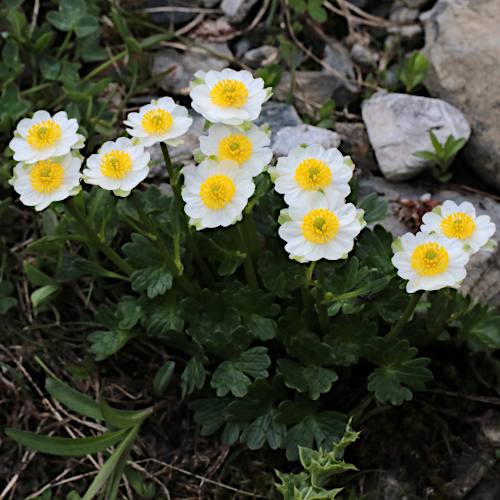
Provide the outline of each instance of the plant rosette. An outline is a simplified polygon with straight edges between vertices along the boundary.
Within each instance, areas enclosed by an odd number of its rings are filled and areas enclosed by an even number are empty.
[[[333,148],[326,150],[318,143],[307,147],[298,147],[291,150],[288,156],[279,158],[275,167],[270,167],[269,172],[275,184],[275,190],[284,196],[285,201],[288,205],[305,203],[307,199],[314,197],[316,192],[321,191],[327,195],[338,193],[344,198],[348,196],[350,192],[349,182],[354,174],[349,164],[344,162],[344,158],[338,149]]]
[[[149,171],[150,154],[144,151],[144,146],[141,144],[134,144],[137,140],[132,140],[124,137],[120,137],[115,141],[111,141],[105,142],[97,154],[91,155],[87,160],[86,164],[87,168],[83,172],[83,178],[86,183],[97,185],[104,189],[113,191],[115,195],[124,197],[129,195],[132,189],[145,179]]]
[[[14,133],[14,137],[8,146],[14,151],[14,160],[31,164],[48,159],[52,157],[59,157],[67,154],[73,149],[79,149],[83,147],[85,140],[83,136],[77,133],[78,127],[78,123],[76,119],[68,119],[66,112],[62,111],[57,113],[52,117],[46,110],[40,110],[35,112],[32,118],[26,118],[21,120],[18,124]]]
[[[481,250],[491,251],[497,243],[489,239],[494,235],[496,228],[495,224],[491,222],[491,217],[486,215],[476,216],[476,209],[470,202],[464,202],[459,205],[449,199],[440,206],[435,207],[432,211],[424,214],[422,218],[423,224],[420,229],[423,233],[435,233],[450,238],[456,238],[462,242],[466,251],[471,255]]]
[[[469,259],[469,255],[464,249],[462,243],[457,238],[450,239],[443,235],[420,232],[416,234],[407,233],[400,238],[396,239],[392,246],[395,253],[392,259],[392,263],[396,268],[399,276],[408,281],[406,288],[407,293],[413,293],[419,290],[433,291],[448,287],[457,288],[466,277],[465,266]]]
[[[207,228],[226,227],[242,219],[242,212],[255,189],[255,185],[249,172],[240,168],[234,160],[224,160],[219,163],[208,158],[197,167],[191,166],[181,169],[185,179],[185,185],[182,191],[182,198],[186,202],[185,213],[191,218],[189,222],[199,230]]]
[[[159,142],[164,142],[172,146],[177,146],[183,143],[178,138],[186,133],[192,124],[193,120],[188,114],[188,110],[184,107],[176,104],[171,97],[162,97],[140,108],[139,112],[133,112],[128,114],[124,123],[128,128],[126,130],[132,137],[137,137],[143,146],[148,147]]]
[[[344,258],[353,249],[354,239],[365,225],[363,218],[364,210],[359,210],[351,203],[346,204],[342,195],[337,192],[331,192],[327,195],[319,192],[315,192],[299,205],[291,205],[288,210],[282,210],[280,217],[281,226],[279,230],[280,237],[287,242],[284,249],[290,254],[290,258],[302,262],[316,261],[322,259],[335,261]]]
[[[40,211],[49,206],[52,202],[61,201],[80,192],[81,188],[80,183],[81,175],[80,171],[82,159],[69,153],[62,156],[39,161],[33,164],[21,162],[14,167],[14,176],[9,182],[20,196],[20,201],[27,206],[35,206],[35,211]]]
[[[259,129],[256,125],[252,124],[248,131],[242,131],[236,127],[225,125],[214,125],[210,127],[208,136],[204,136],[200,137],[200,149],[194,151],[195,158],[201,154],[203,158],[207,157],[212,158],[219,162],[228,159],[235,161],[243,169],[249,172],[253,178],[260,174],[271,161],[273,154],[269,147],[270,143],[270,139],[267,133]]]
[[[271,95],[271,89],[264,89],[264,82],[262,78],[254,78],[250,72],[244,70],[240,71],[225,68],[222,72],[217,72],[212,70],[207,72],[199,71],[195,74],[195,80],[190,83],[191,89],[192,107],[207,120],[212,123],[221,123],[238,126],[257,119],[261,112],[262,105]]]

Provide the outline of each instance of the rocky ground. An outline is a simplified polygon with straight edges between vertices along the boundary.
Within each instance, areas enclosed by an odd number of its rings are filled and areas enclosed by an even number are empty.
[[[300,2],[289,0],[150,0],[147,4],[151,23],[177,31],[186,41],[164,42],[154,56],[153,75],[166,72],[156,87],[130,99],[129,107],[139,106],[160,95],[171,95],[188,106],[189,83],[195,71],[232,67],[255,71],[277,63],[281,69],[281,80],[258,122],[271,125],[273,152],[277,158],[301,143],[321,143],[325,148],[336,147],[354,159],[361,197],[375,191],[389,202],[390,214],[383,224],[395,237],[419,227],[422,215],[437,200],[472,201],[480,214],[489,214],[500,229],[500,130],[498,126],[500,67],[497,62],[500,43],[500,1],[494,0],[331,0],[322,4],[329,19],[322,23],[294,8]],[[500,476],[495,450],[500,447],[499,423],[498,360],[491,359],[491,378],[485,381],[475,371],[474,356],[465,350],[450,354],[444,351],[435,355],[437,383],[406,406],[373,417],[361,430],[366,438],[364,449],[349,457],[362,471],[346,484],[364,492],[366,499],[442,499],[497,500],[500,496]],[[172,498],[250,498],[233,490],[240,488],[263,498],[272,488],[273,468],[284,466],[278,455],[236,451],[228,462],[229,449],[203,438],[186,409],[173,408],[166,420],[173,430],[162,436],[154,428],[137,446],[158,459],[174,465],[168,474],[186,477]],[[491,254],[475,254],[463,290],[472,294],[474,300],[500,307],[500,254],[498,248]],[[451,169],[454,178],[444,185],[430,174],[433,162],[412,156],[415,151],[432,150],[429,130],[442,142],[451,134],[468,142]],[[430,60],[429,76],[408,95],[398,76],[398,69],[416,48]],[[42,477],[26,494],[42,486],[51,476],[50,467],[27,454],[0,458],[0,477],[12,478],[11,462],[23,464],[21,472],[43,470]],[[205,121],[193,111],[194,124],[172,156],[175,163],[190,163]],[[167,193],[170,189],[159,147],[151,153],[155,164],[148,179]],[[14,409],[9,418],[27,418],[21,392],[5,382],[4,397]],[[131,386],[125,371],[108,360],[105,370],[119,381],[116,386]],[[53,410],[37,395],[28,404],[37,417]],[[321,122],[320,109],[329,98],[337,105],[326,127]],[[161,454],[166,441],[174,441],[178,449],[167,457]],[[193,443],[178,437],[187,432],[197,437]],[[43,385],[43,372],[37,369],[34,382]],[[145,2],[126,1],[127,6],[145,8]],[[63,344],[75,352],[75,365],[79,363],[77,345]],[[147,401],[150,396],[137,387],[134,393]],[[20,363],[25,352],[22,347],[13,362]],[[137,354],[129,351],[131,365]],[[462,373],[456,368],[466,362]]]

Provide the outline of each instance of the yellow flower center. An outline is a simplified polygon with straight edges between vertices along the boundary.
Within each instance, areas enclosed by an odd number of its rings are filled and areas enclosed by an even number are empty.
[[[31,172],[30,177],[31,184],[34,190],[40,193],[47,194],[60,187],[64,180],[65,172],[59,163],[48,160],[40,161],[35,164]]]
[[[446,237],[451,238],[456,238],[463,241],[471,236],[475,230],[475,223],[471,216],[463,212],[458,212],[448,215],[441,223],[441,230]]]
[[[314,209],[307,214],[303,219],[301,227],[302,233],[307,240],[318,244],[322,244],[334,239],[339,227],[338,218],[334,213],[326,209]]]
[[[114,150],[102,157],[100,166],[102,174],[108,177],[115,178],[123,178],[126,174],[132,170],[132,161],[128,153],[120,150]]]
[[[310,191],[323,189],[328,186],[332,178],[331,170],[325,163],[316,159],[306,159],[300,163],[296,170],[294,178],[301,188]]]
[[[448,253],[444,247],[434,242],[420,244],[414,251],[411,260],[412,267],[419,275],[426,276],[431,276],[442,273],[448,268],[449,262],[449,257]]]
[[[240,164],[249,159],[252,154],[252,146],[247,137],[240,134],[234,134],[225,137],[219,144],[218,150],[218,154],[221,161],[223,160],[230,159]]]
[[[200,191],[200,196],[206,206],[214,210],[217,210],[224,207],[226,203],[231,201],[235,193],[235,184],[230,178],[224,175],[214,175],[206,180],[201,186]]]
[[[61,139],[61,130],[59,125],[55,122],[51,120],[47,121],[43,121],[32,126],[28,132],[27,137],[28,142],[34,149],[41,150],[54,145]]]
[[[213,103],[219,106],[224,107],[231,106],[237,108],[242,107],[246,101],[248,96],[248,91],[245,85],[237,80],[233,80],[225,79],[214,86],[211,91],[210,96]]]
[[[149,111],[145,113],[142,119],[141,124],[145,131],[149,134],[156,135],[160,135],[168,131],[172,128],[173,124],[173,120],[171,114],[161,109],[155,109]]]

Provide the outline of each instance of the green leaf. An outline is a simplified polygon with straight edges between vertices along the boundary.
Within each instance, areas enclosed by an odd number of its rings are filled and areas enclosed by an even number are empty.
[[[154,379],[153,386],[155,392],[160,396],[164,395],[167,388],[171,380],[175,367],[175,362],[171,361],[167,361],[160,369],[157,373]]]
[[[337,374],[333,370],[313,365],[305,367],[291,360],[285,359],[278,359],[278,373],[281,373],[285,378],[285,383],[288,387],[296,390],[301,393],[308,392],[309,397],[313,400],[319,399],[320,394],[326,393],[331,389],[332,385],[338,378]]]
[[[241,435],[240,442],[247,444],[248,448],[252,450],[259,450],[267,442],[272,450],[278,449],[286,434],[286,426],[275,421],[274,418],[277,412],[275,409],[271,409],[270,411],[251,422],[245,429]]]
[[[226,417],[228,413],[229,404],[233,401],[233,398],[213,398],[209,399],[199,399],[190,404],[190,409],[195,411],[194,418],[195,422],[202,425],[201,436],[208,436],[214,433],[226,423]]]
[[[31,295],[31,300],[35,309],[50,301],[51,297],[60,291],[60,285],[46,285],[41,287],[34,291]]]
[[[80,38],[85,37],[95,32],[99,28],[99,24],[98,20],[94,16],[88,15],[84,15],[74,22],[74,28],[76,36]]]
[[[364,229],[358,237],[355,249],[355,255],[359,258],[361,265],[376,269],[378,275],[391,276],[395,275],[395,270],[391,261],[393,254],[391,247],[393,239],[392,235],[388,232],[380,225],[376,225],[374,230]]]
[[[403,340],[392,342],[380,337],[375,337],[366,343],[364,356],[380,366],[368,377],[368,390],[374,393],[382,404],[389,402],[394,405],[400,405],[405,401],[411,400],[413,396],[411,389],[416,390],[425,390],[425,382],[432,380],[432,374],[426,367],[430,364],[430,359],[426,358],[413,359],[419,351],[411,346],[407,341]]]
[[[130,411],[124,410],[120,410],[110,407],[101,397],[99,404],[100,409],[106,423],[118,429],[126,429],[138,426],[147,418],[152,414],[154,410],[152,406],[141,410],[134,410]]]
[[[35,267],[30,264],[26,261],[22,263],[25,271],[29,281],[34,285],[38,286],[42,286],[49,285],[58,286],[56,281],[52,278]]]
[[[2,51],[2,58],[5,63],[11,68],[17,68],[20,64],[19,52],[19,48],[17,43],[14,39],[10,38],[6,41]]]
[[[436,163],[438,163],[439,159],[435,154],[429,151],[418,151],[412,154],[414,156],[432,161]]]
[[[127,428],[115,432],[92,437],[82,438],[65,438],[44,436],[30,432],[20,430],[7,428],[5,431],[6,435],[18,443],[40,452],[53,455],[68,456],[85,456],[85,455],[104,451],[109,447],[114,445],[124,438],[127,432]]]
[[[130,52],[135,53],[142,53],[142,46],[133,37],[129,36],[125,37],[125,42]]]
[[[51,30],[41,35],[35,43],[33,47],[33,51],[35,55],[38,55],[44,52],[50,45],[55,32]]]
[[[9,309],[17,304],[17,299],[13,297],[10,297],[14,289],[13,284],[9,281],[4,280],[0,282],[0,315],[5,314]]]
[[[25,1],[23,0],[4,0],[5,4],[5,6],[9,9],[16,9]]]
[[[474,352],[490,349],[500,349],[500,317],[498,314],[497,309],[486,304],[477,304],[464,314],[453,325],[458,325],[457,340],[459,344],[465,342]]]
[[[60,74],[61,68],[59,61],[53,56],[48,54],[44,54],[40,60],[40,70],[43,77],[49,80],[56,80]]]
[[[345,315],[340,315],[330,327],[330,333],[324,337],[323,341],[330,346],[335,357],[335,365],[348,366],[357,364],[363,352],[365,345],[369,340],[377,335],[377,324],[361,318],[356,315],[349,316]]]
[[[74,260],[73,263],[76,269],[77,269],[88,275],[101,276],[111,278],[115,278],[129,280],[124,276],[120,275],[114,272],[108,270],[99,265],[94,262],[84,259],[79,258]]]
[[[49,11],[46,16],[47,21],[60,31],[66,32],[70,30],[72,26],[70,21],[64,16],[64,14],[59,11]]]
[[[264,87],[270,87],[274,88],[278,86],[281,81],[282,73],[280,65],[276,63],[274,63],[263,67],[258,70],[258,76],[264,80]]]
[[[336,107],[335,101],[332,99],[327,99],[323,104],[321,107],[320,112],[320,118],[321,120],[325,120],[332,117],[334,114]]]
[[[17,10],[11,9],[7,15],[7,19],[11,25],[14,32],[17,38],[24,38],[23,30],[27,24],[27,19],[24,13]]]
[[[310,8],[308,10],[310,16],[316,21],[320,23],[322,23],[326,22],[328,18],[327,13],[325,9],[320,7]]]
[[[258,262],[258,272],[266,288],[275,295],[282,298],[292,298],[291,292],[300,286],[293,277],[302,274],[300,264],[291,261],[281,252],[276,254],[268,250]]]
[[[365,211],[364,218],[367,224],[373,223],[373,222],[385,220],[387,217],[386,215],[388,207],[388,202],[382,199],[375,193],[371,193],[363,199],[356,207]]]
[[[103,416],[99,407],[99,403],[93,400],[89,397],[74,389],[68,385],[57,379],[50,378],[46,380],[45,386],[50,395],[55,399],[71,410],[72,410],[81,415],[98,420],[104,420]]]
[[[259,346],[250,349],[240,354],[236,359],[223,361],[217,368],[214,373],[211,382],[211,386],[217,390],[217,394],[220,398],[226,395],[230,392],[237,397],[241,397],[248,393],[248,387],[251,383],[250,376],[255,378],[259,377],[268,378],[267,368],[271,365],[271,361],[267,354],[267,348]]]
[[[227,232],[220,231],[212,234],[210,238],[204,237],[200,238],[202,241],[206,238],[206,243],[204,244],[208,257],[219,263],[218,274],[221,276],[225,276],[232,275],[243,262],[246,257],[246,253],[233,249],[234,246],[230,236]]]
[[[181,377],[183,385],[183,396],[190,394],[196,389],[201,390],[204,384],[206,375],[205,369],[202,362],[195,356],[193,356],[188,363]]]
[[[21,100],[18,86],[13,82],[8,82],[5,87],[0,99],[0,117],[2,114],[9,115],[15,122],[28,110],[29,106],[25,101]]]
[[[88,352],[96,354],[96,361],[100,361],[120,350],[129,340],[136,335],[128,331],[119,331],[98,331],[88,335],[87,339],[93,344],[89,347]]]
[[[153,298],[164,293],[172,287],[173,282],[173,278],[168,268],[165,264],[162,255],[150,240],[141,234],[135,233],[132,236],[132,242],[128,243],[123,246],[123,251],[126,256],[126,261],[138,270],[131,275],[132,287],[134,291],[140,291],[147,290],[148,297]]]

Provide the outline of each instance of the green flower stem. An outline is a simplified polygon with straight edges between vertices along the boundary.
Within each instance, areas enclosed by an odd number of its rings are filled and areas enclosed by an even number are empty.
[[[68,198],[64,204],[66,209],[68,210],[85,232],[92,245],[103,253],[119,268],[129,277],[133,272],[135,270],[106,243],[102,241],[94,230],[87,221],[84,215],[77,206],[72,198]]]
[[[243,212],[243,217],[241,225],[243,230],[246,237],[246,241],[252,258],[257,259],[262,256],[262,251],[257,231],[253,217],[251,211],[247,213]]]
[[[306,277],[308,280],[312,280],[312,277],[313,273],[316,263],[316,261],[312,261],[310,265],[307,270]]]
[[[62,54],[63,53],[71,38],[73,32],[73,28],[70,28],[67,33],[63,41],[63,42],[59,48],[57,53],[56,55],[56,59],[59,59]]]
[[[395,324],[388,334],[384,337],[388,340],[393,340],[397,338],[410,318],[422,296],[423,292],[417,292],[412,294],[411,299],[405,310],[399,320]]]
[[[309,285],[303,284],[301,286],[301,292],[304,305],[304,306],[306,310],[312,310],[314,307]],[[304,266],[303,271],[303,276],[307,279],[311,279],[309,278],[308,277],[308,268]]]
[[[200,269],[207,284],[211,285],[214,281],[213,275],[208,266],[202,257],[191,233],[190,228],[187,223],[184,212],[184,207],[178,182],[178,173],[175,172],[171,161],[167,145],[161,141],[161,147],[174,196],[177,208],[179,212],[184,236],[185,236],[186,242],[197,264]]]
[[[326,304],[324,303],[325,299],[325,288],[324,279],[325,261],[323,259],[317,262],[317,305],[318,317],[323,335],[326,335],[329,331],[329,320],[327,308]]]
[[[456,304],[457,294],[457,289],[450,289],[450,296],[448,300],[447,304],[437,322],[433,330],[428,333],[418,344],[417,347],[421,348],[433,342],[445,329],[452,318],[452,314]]]
[[[242,250],[246,252],[246,256],[243,262],[245,274],[249,285],[252,290],[258,290],[259,286],[256,274],[253,266],[251,257],[246,245],[242,228],[239,222],[236,227],[239,237],[240,243]]]
[[[167,266],[175,279],[184,290],[184,291],[190,295],[196,295],[197,291],[190,281],[183,276],[180,268],[176,264],[170,252],[166,246],[160,234],[151,220],[144,210],[138,199],[135,190],[131,199],[135,209],[144,224],[148,230],[155,238],[155,244],[162,255]]]

